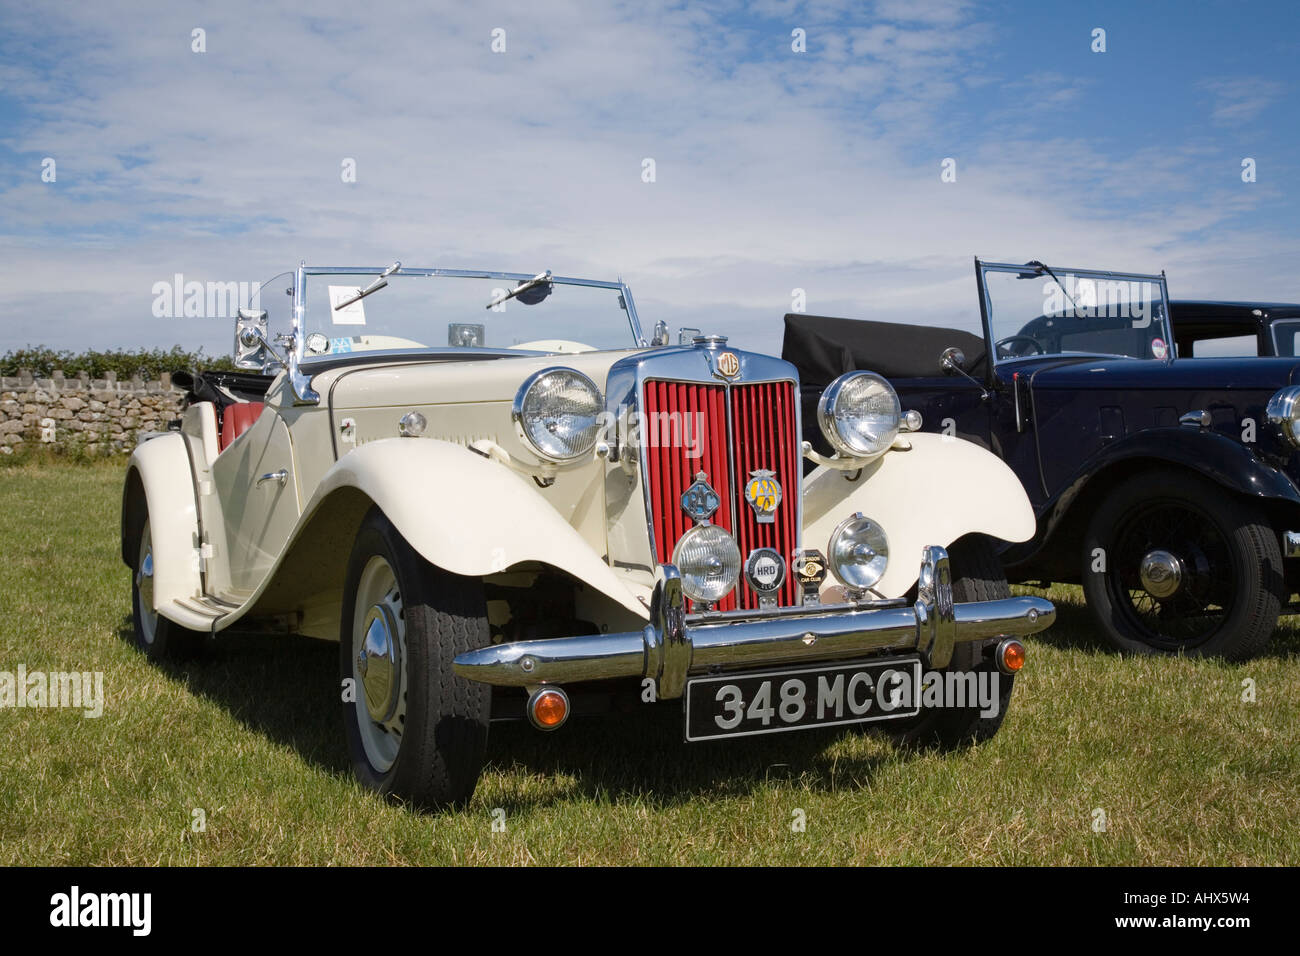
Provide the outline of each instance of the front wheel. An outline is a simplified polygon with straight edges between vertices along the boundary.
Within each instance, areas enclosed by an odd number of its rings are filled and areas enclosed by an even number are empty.
[[[1108,642],[1120,651],[1221,657],[1240,661],[1260,654],[1270,638],[1287,595],[1278,539],[1258,507],[1196,476],[1162,468],[1136,476],[1115,488],[1098,508],[1084,537],[1083,584],[1088,604]]]
[[[426,809],[466,803],[472,795],[484,762],[491,705],[490,687],[454,675],[452,663],[457,655],[490,643],[482,581],[453,575],[432,566],[413,549],[378,509],[370,511],[358,533],[347,571],[341,626],[340,652],[345,732],[354,772],[366,786],[393,799]]]
[[[1008,708],[1014,684],[1014,676],[1003,674],[996,666],[992,653],[996,640],[961,642],[955,645],[949,665],[941,671],[926,673],[926,679],[944,680],[954,674],[966,689],[985,702],[967,706],[948,706],[923,711],[917,716],[885,730],[899,744],[948,750],[991,739],[999,730]],[[949,549],[954,601],[958,603],[1003,599],[1011,596],[1007,580],[991,539],[982,535],[969,535],[953,543]]]
[[[182,627],[157,613],[154,604],[154,584],[155,562],[150,521],[147,514],[142,511],[139,522],[132,532],[137,543],[135,564],[132,570],[132,616],[134,645],[152,661],[181,660],[198,655],[203,650],[205,635]]]

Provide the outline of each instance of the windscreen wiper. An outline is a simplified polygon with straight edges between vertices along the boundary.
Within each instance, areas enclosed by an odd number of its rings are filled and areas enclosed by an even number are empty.
[[[485,308],[489,310],[537,286],[549,284],[553,278],[550,270],[546,270],[530,279],[522,282],[512,289],[493,299]]]
[[[1069,300],[1075,311],[1076,317],[1081,313],[1077,302],[1051,268],[1041,261],[1035,260],[1031,260],[1024,264],[1029,267],[1035,267],[1039,272],[1035,274],[1027,275],[1022,274],[1020,278],[1032,278],[1044,271],[1050,276]]]
[[[387,277],[399,271],[401,267],[400,261],[395,261],[363,289],[359,289],[357,293],[333,307],[333,311],[338,311],[350,305],[387,286]]]

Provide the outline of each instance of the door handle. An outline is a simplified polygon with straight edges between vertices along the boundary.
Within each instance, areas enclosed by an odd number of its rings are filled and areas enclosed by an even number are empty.
[[[287,470],[283,468],[275,472],[264,474],[257,479],[256,486],[260,487],[264,483],[268,481],[276,481],[282,487],[286,484],[288,476]]]

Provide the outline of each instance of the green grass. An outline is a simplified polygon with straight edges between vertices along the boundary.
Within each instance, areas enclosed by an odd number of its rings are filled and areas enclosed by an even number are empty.
[[[1122,658],[1097,647],[1076,588],[1052,589],[1062,613],[1054,631],[1034,641],[1002,733],[978,748],[948,755],[902,751],[877,736],[819,731],[712,745],[681,744],[678,708],[666,704],[654,715],[574,722],[553,737],[514,724],[493,727],[489,767],[468,810],[423,817],[386,804],[355,785],[347,768],[339,711],[334,645],[297,638],[232,637],[205,659],[174,668],[152,667],[129,645],[129,580],[117,554],[121,464],[37,464],[0,471],[0,669],[103,671],[107,704],[99,720],[60,710],[0,709],[0,864],[662,864],[971,864],[1294,864],[1300,861],[1300,634],[1285,618],[1268,656],[1242,665],[1174,659]],[[1241,703],[1241,683],[1247,676],[1257,683],[1257,703]],[[1107,831],[1092,831],[1094,807],[1107,813]],[[190,828],[195,807],[207,813],[204,833]],[[791,832],[796,808],[806,813],[806,832]],[[494,809],[504,810],[505,832],[492,831]]]

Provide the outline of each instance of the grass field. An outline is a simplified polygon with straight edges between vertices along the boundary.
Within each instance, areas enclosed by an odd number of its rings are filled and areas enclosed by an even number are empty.
[[[1286,618],[1267,657],[1242,665],[1171,659],[1123,659],[1096,646],[1076,588],[1052,589],[1061,612],[1055,629],[1034,640],[1003,731],[976,749],[945,755],[904,751],[875,736],[823,731],[710,745],[680,743],[679,711],[669,704],[655,720],[631,717],[575,722],[552,737],[515,724],[493,727],[488,768],[469,809],[425,817],[385,804],[352,782],[343,745],[334,645],[298,638],[232,637],[204,659],[168,670],[150,665],[129,644],[129,579],[117,553],[121,466],[33,464],[0,470],[0,671],[103,671],[106,703],[98,720],[67,710],[0,709],[0,864],[1190,864],[1296,864],[1300,856],[1300,634]],[[1255,681],[1256,703],[1241,701],[1246,678]],[[1096,810],[1106,814],[1105,832],[1093,830]],[[195,809],[202,809],[207,829],[194,831]],[[801,810],[807,829],[791,829]]]

